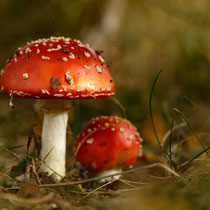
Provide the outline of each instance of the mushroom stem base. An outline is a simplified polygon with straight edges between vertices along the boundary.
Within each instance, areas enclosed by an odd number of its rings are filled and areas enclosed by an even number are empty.
[[[40,157],[41,155],[41,159],[44,163],[41,167],[41,171],[48,172],[49,176],[50,175],[54,174],[57,180],[61,180],[61,178],[65,176],[65,170],[66,148],[66,133],[68,117],[68,111],[65,111],[61,112],[44,112],[43,126],[42,131],[42,147]]]
[[[99,180],[101,183],[113,181],[111,180],[118,180],[120,178],[121,174],[115,175],[113,175],[121,172],[122,172],[122,169],[120,168],[116,169],[112,169],[101,172],[97,174],[97,177],[101,177],[108,176],[110,177],[103,178]]]

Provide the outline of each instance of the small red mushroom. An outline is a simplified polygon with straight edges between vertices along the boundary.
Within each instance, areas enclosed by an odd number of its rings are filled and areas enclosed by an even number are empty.
[[[54,173],[61,175],[56,177],[60,180],[60,176],[65,176],[66,133],[67,122],[68,118],[68,112],[70,108],[69,100],[94,98],[112,96],[115,92],[115,86],[111,75],[102,57],[87,45],[82,44],[80,41],[62,37],[51,37],[48,39],[42,39],[33,41],[22,48],[18,48],[14,55],[8,60],[6,65],[0,74],[0,88],[3,93],[11,96],[27,98],[36,98],[36,103],[35,108],[43,111],[44,115],[42,134],[42,140],[41,159],[45,161],[45,165],[42,166],[42,169],[50,174]]]
[[[116,170],[126,167],[133,165],[137,159],[141,151],[141,145],[142,139],[137,131],[136,127],[129,121],[125,119],[115,116],[100,116],[102,117],[97,117],[88,122],[84,129],[81,132],[76,142],[75,149],[75,157],[76,161],[81,163],[84,167],[93,172],[100,173],[100,176],[104,176],[107,171],[106,175],[112,173],[110,174],[116,173]]]

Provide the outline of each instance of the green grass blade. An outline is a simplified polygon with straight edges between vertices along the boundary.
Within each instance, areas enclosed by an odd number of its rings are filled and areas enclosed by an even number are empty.
[[[0,152],[3,152],[7,150],[8,148],[4,146],[3,146],[1,147],[0,148]]]
[[[16,146],[8,147],[4,146],[0,147],[0,152],[3,152],[8,150],[12,150],[23,147],[23,145],[20,145]]]
[[[190,103],[197,109],[198,109],[199,112],[205,117],[209,124],[210,124],[210,121],[206,113],[196,104],[186,96],[183,97]]]
[[[207,149],[206,147],[206,149],[202,151],[190,160],[183,164],[180,168],[181,169],[188,165],[189,164],[200,156],[204,153],[208,151],[210,148],[209,146]]]
[[[191,130],[198,141],[203,148],[205,150],[206,150],[206,154],[208,155],[209,159],[210,157],[207,151],[205,147],[198,136],[195,131],[190,124],[186,118],[183,113],[176,108],[172,108],[177,112],[178,112],[181,117],[187,124]]]
[[[24,147],[23,145],[18,145],[16,146],[9,147],[6,149],[11,150],[12,150]]]
[[[166,159],[167,160],[171,162],[171,160],[167,152],[163,146],[161,144],[157,134],[154,122],[153,114],[152,109],[152,98],[155,86],[161,72],[162,72],[162,68],[157,75],[154,81],[150,92],[149,105],[150,115],[152,123],[153,128],[155,135],[156,138],[162,152]]]
[[[173,115],[170,129],[170,133],[169,146],[169,156],[172,161],[172,141],[173,127],[174,121],[174,117]]]
[[[182,142],[180,142],[178,150],[177,159],[177,166],[176,166],[178,170],[180,167],[181,158],[182,150]]]

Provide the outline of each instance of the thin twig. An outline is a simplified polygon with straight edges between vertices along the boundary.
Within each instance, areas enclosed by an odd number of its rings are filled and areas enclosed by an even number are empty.
[[[123,180],[127,182],[128,183],[138,184],[141,185],[139,184],[143,185],[147,185],[150,184],[146,182],[134,181],[128,180],[120,178],[119,180]]]
[[[62,176],[50,167],[46,165],[46,163],[44,161],[40,160],[37,158],[35,159],[37,160],[46,167],[52,171],[52,172],[60,177],[66,181],[69,182],[69,180]]]
[[[103,129],[100,127],[101,128],[96,128],[98,129],[91,131],[93,132],[87,133],[89,134],[85,136],[77,146],[74,153],[74,156],[76,156],[83,143],[84,143],[87,138],[89,138],[90,135],[91,137],[91,135],[99,130]]]
[[[54,197],[54,193],[51,193],[41,198],[35,199],[34,198],[28,199],[21,198],[13,194],[7,193],[0,193],[0,199],[8,200],[8,201],[17,203],[22,204],[29,204],[33,205],[45,202],[50,200]]]
[[[133,188],[137,187],[133,185],[128,182],[126,181],[128,180],[121,179],[117,179],[124,184],[125,184]]]
[[[54,148],[54,145],[50,150],[45,156],[43,159],[43,163],[45,161],[50,154]]]
[[[148,176],[155,179],[161,179],[165,180],[166,179],[170,179],[172,177],[170,176],[162,176],[164,177],[150,175]]]
[[[37,179],[38,184],[41,185],[41,182],[37,173],[35,163],[34,158],[32,158],[32,164],[29,166],[31,166],[34,173]]]
[[[125,118],[126,120],[127,116],[126,110],[125,107],[119,102],[120,101],[115,98],[116,97],[111,97],[111,98],[120,108],[123,114],[123,118]]]
[[[169,129],[162,139],[162,143],[165,147],[166,146],[166,142],[171,133],[171,129]],[[179,129],[180,128],[186,127],[187,126],[186,122],[183,122],[177,125],[173,126],[172,132],[174,132],[174,131]]]
[[[2,172],[0,172],[0,175],[7,177],[7,178],[16,184],[16,182],[13,178],[6,174]]]
[[[106,178],[116,176],[118,175],[131,173],[139,170],[143,170],[152,168],[156,167],[160,167],[166,169],[164,170],[168,170],[171,174],[175,175],[175,176],[180,178],[180,175],[171,169],[167,166],[161,163],[154,163],[146,166],[142,166],[131,169],[117,173],[110,175],[108,175],[100,177],[95,177],[88,179],[86,179],[78,181],[70,182],[69,179],[67,183],[62,183],[44,184],[38,186],[43,187],[58,187],[65,186],[76,185],[91,182]],[[15,187],[11,188],[6,188],[9,190],[17,190],[20,188],[18,187]]]
[[[4,150],[10,153],[14,156],[21,160],[26,159],[24,158],[18,154],[14,152],[9,149]]]
[[[104,187],[116,181],[117,181],[117,179],[113,179],[115,180],[112,180],[104,184],[93,190],[86,195],[82,198],[77,201],[78,204],[81,200],[82,200],[88,197],[95,192]]]

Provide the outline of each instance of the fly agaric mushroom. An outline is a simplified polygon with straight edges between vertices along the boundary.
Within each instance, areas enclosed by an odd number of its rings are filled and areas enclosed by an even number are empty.
[[[0,74],[0,87],[2,92],[11,96],[27,98],[36,98],[35,108],[43,111],[44,115],[42,131],[42,138],[41,159],[46,163],[41,167],[42,171],[48,172],[50,176],[55,172],[58,180],[65,175],[66,134],[67,123],[70,106],[69,100],[63,99],[85,99],[112,96],[115,92],[115,88],[113,80],[110,74],[109,70],[101,56],[87,45],[82,44],[80,41],[62,37],[51,37],[48,39],[42,39],[28,43],[23,48],[19,48],[11,58],[7,62],[5,67]]]
[[[141,145],[142,139],[137,131],[136,127],[132,123],[125,119],[115,116],[100,116],[102,117],[97,117],[88,122],[84,129],[81,132],[76,142],[75,151],[75,157],[76,161],[81,163],[84,167],[88,169],[89,171],[99,173],[98,176],[102,176],[111,175],[120,172],[122,167],[128,167],[135,163],[141,151]]]

